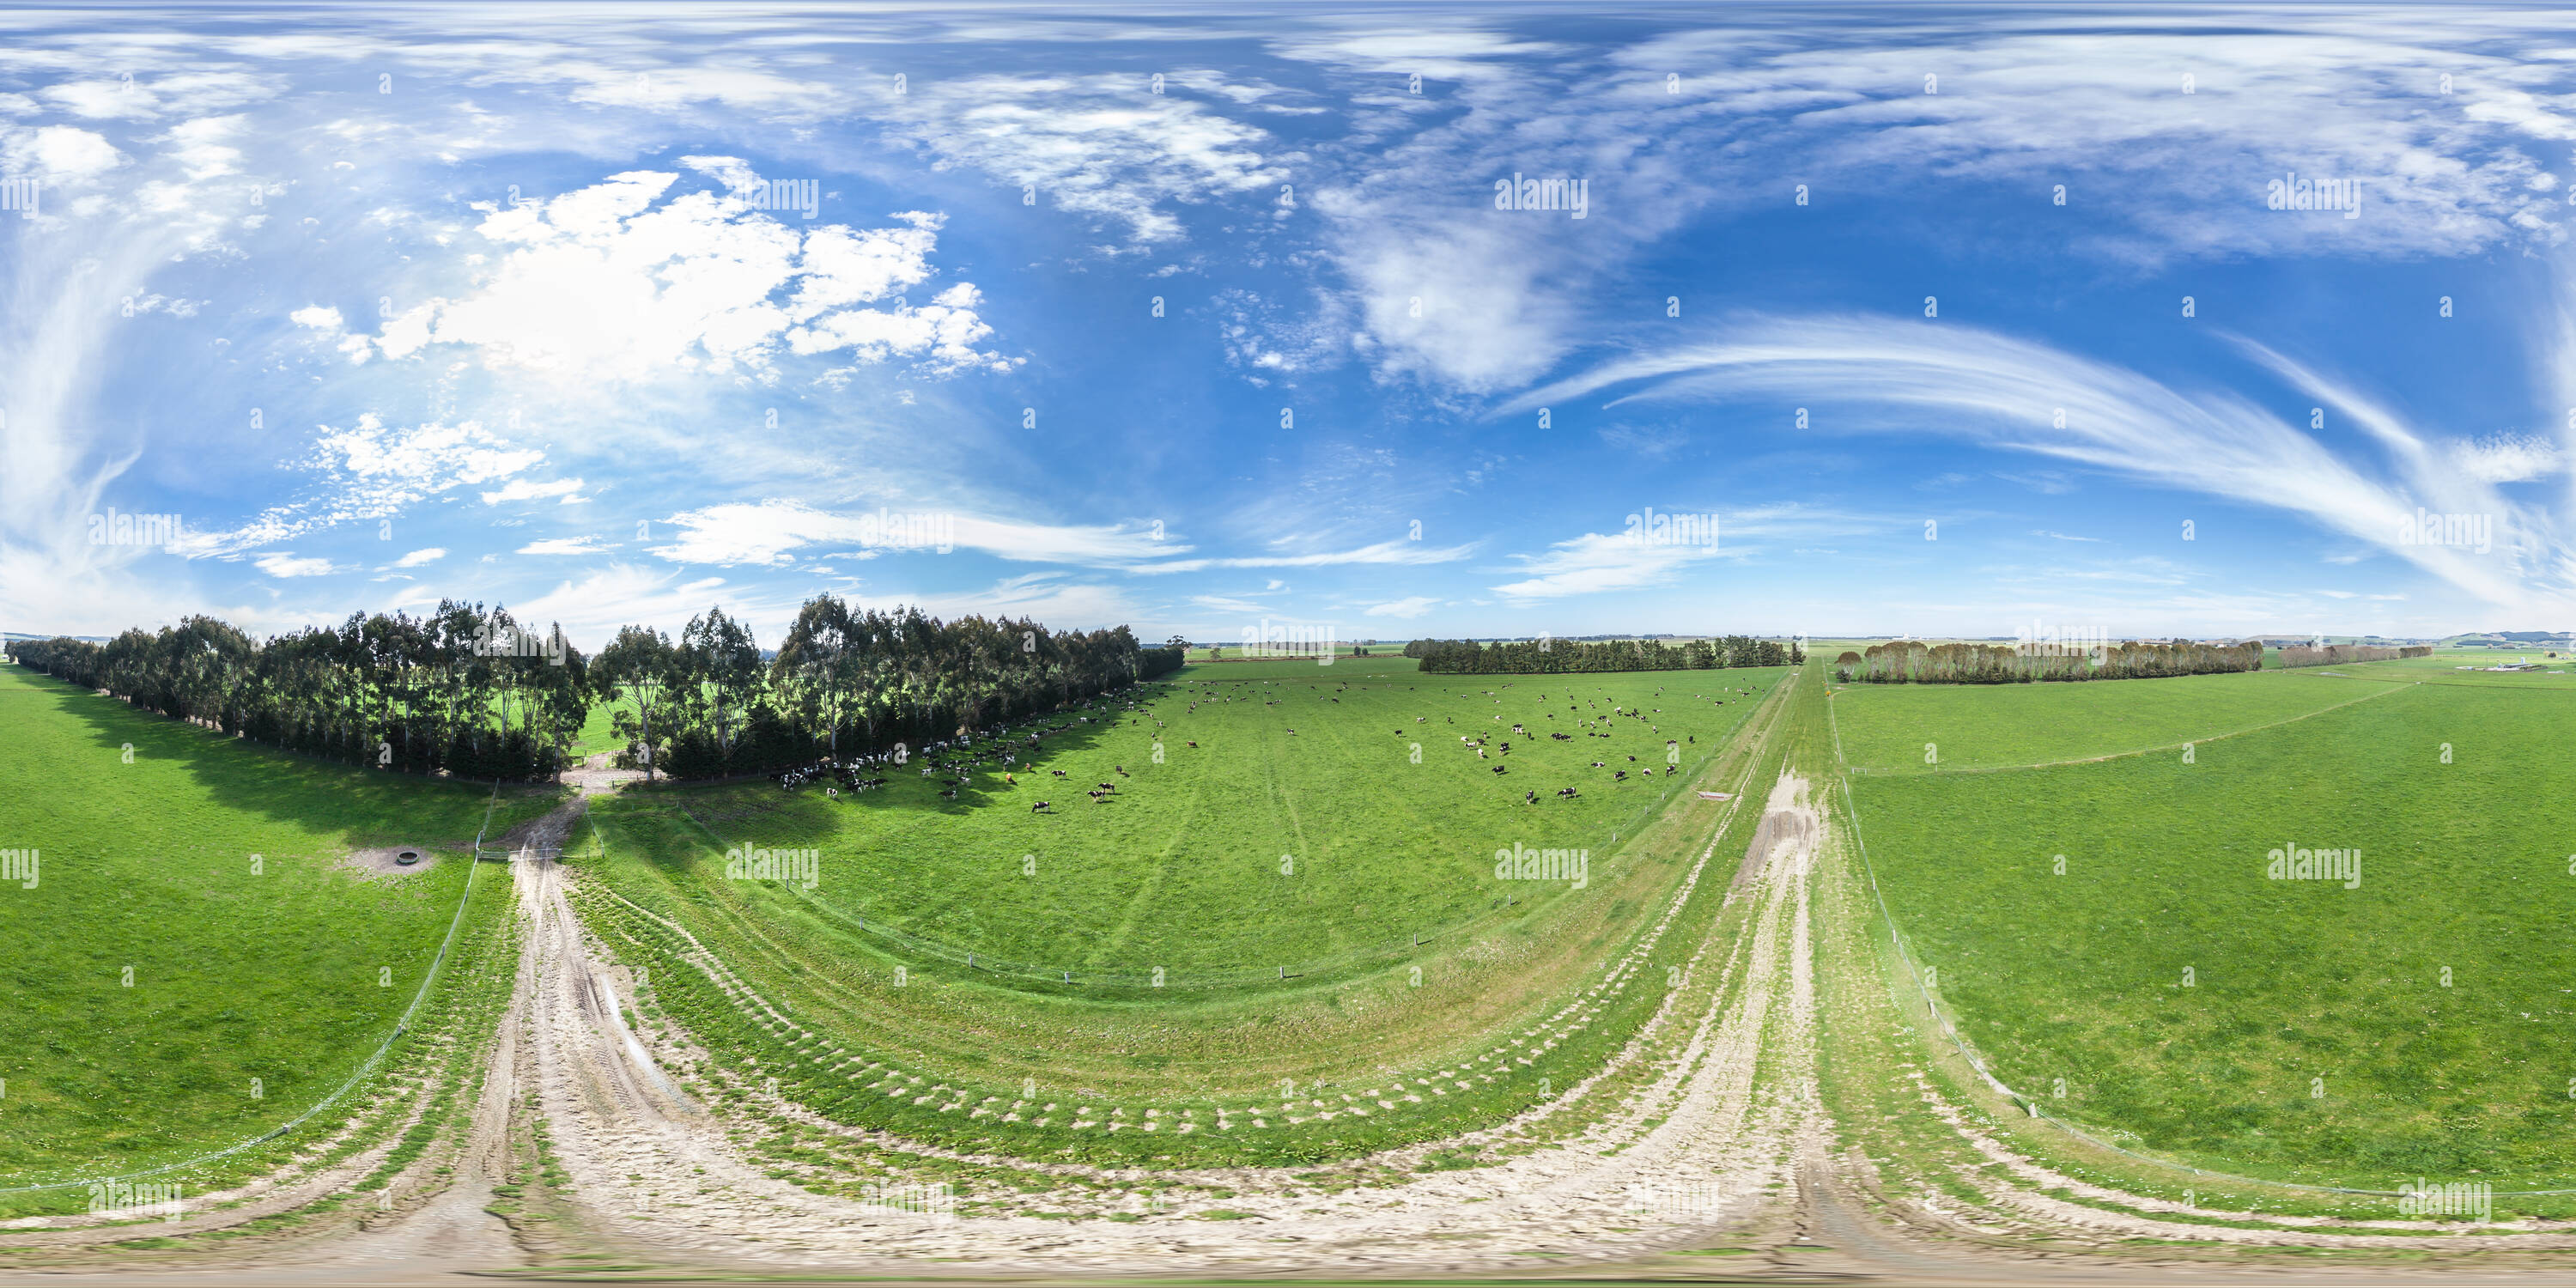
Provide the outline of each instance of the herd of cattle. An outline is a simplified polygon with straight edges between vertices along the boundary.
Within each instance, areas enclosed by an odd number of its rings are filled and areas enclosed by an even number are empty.
[[[892,754],[855,756],[845,759],[829,756],[770,775],[785,790],[792,791],[812,783],[823,783],[826,797],[852,796],[885,786],[889,780],[881,770],[918,760],[923,778],[939,778],[942,798],[955,800],[976,771],[990,768],[1002,774],[1005,786],[1017,786],[1018,753],[1001,747],[1038,748],[1044,735],[1072,730],[1075,722],[1096,723],[1093,715],[1077,715],[1072,720],[1026,733],[1004,725],[978,739],[971,735],[924,745],[916,758],[900,748]],[[1582,722],[1587,725],[1623,716],[1649,724],[1644,711],[1614,706],[1611,713]],[[1085,793],[1097,805],[1117,793],[1117,784],[1104,780]],[[1488,758],[1488,740],[1483,736],[1459,735],[1459,742],[1473,749],[1480,760]],[[1193,713],[1201,703],[1235,700],[1232,696],[1213,694],[1191,700],[1187,711]],[[1579,789],[1566,785],[1553,794],[1560,799],[1580,799]],[[1032,813],[1053,813],[1051,801],[1039,800],[1031,806]],[[1131,699],[1123,704],[1123,712],[1151,714]],[[1091,712],[1111,711],[1110,704],[1098,701],[1082,708]],[[1575,734],[1553,731],[1546,736],[1553,741],[1571,741]],[[1628,781],[1628,769],[1612,769],[1612,783]],[[1503,739],[1495,751],[1508,758],[1512,743]],[[1510,726],[1513,735],[1530,736],[1524,723]],[[1586,728],[1582,736],[1609,738],[1612,734]],[[1523,793],[1525,804],[1539,803],[1535,789]],[[1052,779],[1070,779],[1067,770],[1049,770]],[[1636,771],[1645,778],[1655,777],[1655,769],[1645,766]],[[1498,763],[1490,768],[1495,775],[1504,775],[1509,767]],[[1121,779],[1130,776],[1122,764],[1114,769]],[[1595,760],[1590,768],[1612,768],[1605,761]],[[1183,745],[1194,750],[1200,745],[1192,739]],[[1678,777],[1681,769],[1674,767],[1667,774]],[[1424,723],[1429,717],[1415,717],[1415,723]],[[1629,754],[1629,764],[1639,759]]]

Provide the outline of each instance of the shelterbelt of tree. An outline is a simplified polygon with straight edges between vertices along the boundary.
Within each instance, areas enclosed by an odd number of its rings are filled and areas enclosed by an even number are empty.
[[[1893,683],[1991,684],[2166,677],[2255,671],[2263,665],[2264,647],[2259,640],[2217,646],[2179,639],[2168,643],[2133,641],[2121,643],[2054,640],[2036,644],[1992,645],[1960,642],[1932,645],[1912,639],[1871,645],[1863,652],[1844,651],[1834,662],[1834,674],[1840,682]]]
[[[1502,641],[1484,645],[1472,640],[1417,639],[1405,647],[1404,656],[1420,659],[1424,674],[1576,674],[1789,666],[1805,662],[1802,644],[1735,635],[1712,639],[1693,639],[1669,646],[1660,640],[1574,641],[1550,639]]]
[[[8,643],[7,657],[60,679],[250,740],[366,767],[490,780],[545,781],[567,766],[596,704],[615,705],[612,729],[625,757],[655,776],[714,777],[767,772],[825,755],[872,755],[941,740],[1163,674],[1181,665],[1181,644],[1143,648],[1126,627],[1086,632],[1053,631],[1033,621],[968,617],[945,623],[909,608],[856,610],[829,595],[806,602],[774,658],[766,661],[751,629],[715,608],[689,622],[676,640],[649,626],[626,626],[596,658],[585,657],[554,624],[542,632],[523,627],[503,608],[445,600],[428,616],[353,614],[345,623],[256,640],[226,622],[199,615],[153,633],[131,628],[104,645],[64,637]]]

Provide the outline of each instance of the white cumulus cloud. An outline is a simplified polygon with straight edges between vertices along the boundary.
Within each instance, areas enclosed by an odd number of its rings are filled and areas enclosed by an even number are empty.
[[[975,310],[981,299],[972,283],[954,283],[918,306],[901,293],[928,283],[941,215],[915,211],[896,214],[893,226],[859,229],[836,223],[804,231],[760,209],[739,193],[740,163],[729,158],[689,158],[692,167],[727,181],[728,192],[698,191],[663,200],[679,175],[645,170],[616,174],[589,188],[504,209],[487,206],[477,231],[504,251],[461,298],[434,298],[390,320],[374,343],[389,358],[406,358],[435,345],[467,345],[492,366],[546,371],[569,377],[646,378],[669,370],[767,375],[783,352],[807,355],[843,352],[863,364],[902,359],[933,373],[1008,368],[1011,360],[976,347],[993,334]]]

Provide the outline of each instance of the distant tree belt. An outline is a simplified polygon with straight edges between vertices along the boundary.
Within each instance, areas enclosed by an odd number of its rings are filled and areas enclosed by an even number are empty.
[[[3,651],[14,662],[153,711],[289,750],[399,771],[538,781],[563,770],[594,702],[625,702],[614,723],[629,740],[626,757],[681,777],[751,773],[810,760],[822,749],[876,752],[898,741],[925,743],[1178,669],[1183,647],[1142,648],[1126,627],[1083,633],[1052,632],[1032,621],[937,620],[912,609],[854,611],[827,595],[806,603],[779,654],[766,661],[748,628],[715,609],[689,623],[676,643],[651,627],[627,626],[597,659],[585,658],[553,625],[543,635],[521,629],[504,609],[444,601],[428,616],[354,614],[337,628],[309,628],[260,643],[220,620],[198,615],[154,634],[131,628],[104,645],[69,638],[11,641]]]
[[[1806,660],[1800,645],[1738,635],[1669,645],[1654,640],[1591,642],[1557,640],[1501,642],[1487,645],[1468,640],[1416,640],[1407,645],[1404,656],[1420,658],[1422,672],[1445,674],[1525,674],[1598,673],[1795,665]]]
[[[2159,677],[2253,671],[2261,667],[2265,649],[2259,640],[2219,646],[2177,640],[2171,643],[2134,642],[2094,649],[2082,648],[2028,650],[2017,646],[1958,643],[1931,646],[1915,640],[1872,645],[1865,653],[1845,651],[1833,663],[1837,678],[1843,682],[1988,684]]]
[[[2322,647],[2295,646],[2283,648],[2280,653],[2280,665],[2285,668],[2378,661],[2405,658],[2430,657],[2433,653],[2432,646],[2404,646],[2329,645]]]

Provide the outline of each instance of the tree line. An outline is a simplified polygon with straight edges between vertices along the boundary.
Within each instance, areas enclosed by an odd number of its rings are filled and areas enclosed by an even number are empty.
[[[103,645],[67,638],[9,642],[10,661],[221,732],[304,753],[393,770],[512,780],[548,779],[566,767],[592,706],[610,702],[623,762],[677,778],[759,773],[818,757],[883,754],[897,742],[926,743],[1064,705],[1179,668],[1180,646],[1141,647],[1126,627],[1088,632],[1051,631],[1033,621],[968,617],[944,623],[913,608],[855,610],[828,594],[807,602],[776,653],[764,653],[749,626],[712,607],[673,638],[649,626],[627,626],[595,657],[584,657],[554,625],[541,635],[521,628],[504,609],[443,601],[431,615],[354,614],[338,627],[306,629],[260,642],[212,617],[197,616],[154,633],[132,628]]]
[[[1562,640],[1511,641],[1483,644],[1470,640],[1415,639],[1405,647],[1405,656],[1420,658],[1422,672],[1445,674],[1522,674],[1597,673],[1794,665],[1805,661],[1804,649],[1797,643],[1734,635],[1716,639],[1690,640],[1674,646],[1655,640],[1583,642]]]
[[[2341,664],[2433,656],[2432,646],[2381,646],[2334,644],[2321,647],[2307,646],[2289,646],[2280,650],[2279,661],[2283,668]]]
[[[355,614],[337,627],[312,627],[259,642],[212,616],[193,616],[155,633],[131,627],[103,645],[66,637],[9,643],[10,659],[85,688],[105,691],[138,707],[288,750],[393,770],[515,780],[547,777],[560,770],[592,700],[588,667],[555,627],[542,637],[523,631],[505,610],[444,601],[428,616]]]
[[[1186,651],[1179,640],[1144,648],[1126,626],[1087,632],[1052,631],[1033,621],[970,616],[944,623],[913,608],[857,609],[827,594],[805,602],[777,651],[765,664],[748,628],[715,610],[690,622],[676,642],[642,625],[624,628],[592,665],[602,697],[617,703],[612,723],[636,765],[693,779],[762,772],[828,755],[838,758],[884,755],[900,743],[914,748],[1065,706],[1178,669]]]
[[[1844,651],[1833,664],[1836,676],[1842,682],[1987,684],[2161,677],[2259,670],[2265,651],[2260,641],[2213,645],[2178,640],[2169,643],[2133,642],[2096,648],[2042,648],[1964,643],[1929,645],[1920,641],[1895,641],[1870,646],[1865,652]]]

